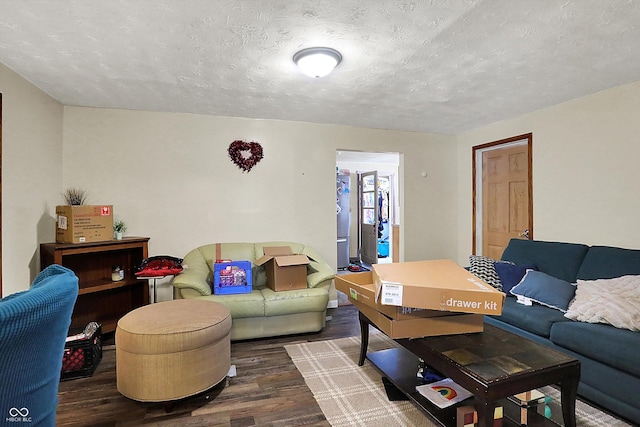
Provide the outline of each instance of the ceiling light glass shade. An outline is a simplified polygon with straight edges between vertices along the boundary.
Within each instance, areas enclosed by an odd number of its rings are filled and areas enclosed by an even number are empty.
[[[310,77],[319,78],[323,77],[331,73],[336,66],[341,62],[342,58],[341,54],[335,49],[323,47],[314,47],[301,50],[293,56],[293,60],[304,74]]]

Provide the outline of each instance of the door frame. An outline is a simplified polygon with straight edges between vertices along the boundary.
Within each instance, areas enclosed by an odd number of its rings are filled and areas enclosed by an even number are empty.
[[[357,258],[357,262],[361,262],[360,221],[359,194],[359,179],[358,174],[374,169],[383,176],[389,176],[392,182],[394,224],[397,228],[398,234],[398,248],[393,253],[400,259],[404,249],[402,224],[404,217],[404,153],[397,151],[365,151],[350,149],[336,149],[336,170],[344,169],[350,171],[353,178],[351,192],[354,196],[351,200],[355,213],[352,217],[350,236],[352,242],[350,252]],[[390,259],[392,254],[392,250],[390,246]],[[387,159],[386,155],[393,156]],[[347,157],[342,155],[347,153]]]
[[[477,252],[478,246],[482,249],[482,245],[478,245],[478,239],[482,237],[478,235],[478,229],[482,229],[481,225],[482,217],[482,161],[481,157],[483,152],[518,145],[527,145],[528,154],[528,221],[529,239],[533,239],[533,193],[532,168],[533,164],[532,159],[532,132],[512,137],[483,144],[472,147],[472,254],[479,255]],[[480,167],[478,170],[478,163]]]
[[[2,229],[2,220],[1,222],[2,214],[2,93],[0,93],[0,298],[4,297],[2,289]]]

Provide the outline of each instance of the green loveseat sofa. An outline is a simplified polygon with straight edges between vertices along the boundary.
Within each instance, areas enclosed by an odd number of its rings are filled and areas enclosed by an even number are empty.
[[[335,273],[316,251],[309,247],[299,243],[278,241],[255,243],[224,243],[203,245],[192,250],[184,258],[185,270],[173,278],[174,298],[195,298],[219,302],[230,309],[232,319],[231,340],[240,340],[320,331],[326,324],[326,311],[329,299],[329,290]],[[266,286],[266,274],[263,267],[254,265],[252,269],[253,284],[252,293],[224,295],[215,295],[212,290],[213,276],[213,264],[216,259],[245,260],[252,262],[263,256],[263,247],[289,246],[294,254],[304,254],[311,260],[307,268],[307,288],[275,292]]]

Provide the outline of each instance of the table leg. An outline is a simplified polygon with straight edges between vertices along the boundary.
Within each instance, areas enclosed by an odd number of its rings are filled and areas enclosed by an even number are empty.
[[[492,401],[493,402],[481,402],[476,405],[476,407],[478,414],[478,427],[493,427],[494,423],[494,417],[496,402]]]
[[[561,401],[563,417],[565,427],[576,427],[575,406],[576,399],[579,380],[579,371],[578,376],[574,376],[566,379],[561,382]]]
[[[358,366],[362,366],[365,360],[368,346],[369,334],[369,326],[370,322],[363,314],[359,312],[359,317],[361,332],[361,338],[360,355],[359,359]]]

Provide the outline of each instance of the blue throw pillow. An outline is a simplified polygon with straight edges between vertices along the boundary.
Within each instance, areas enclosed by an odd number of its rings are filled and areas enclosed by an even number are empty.
[[[538,270],[536,264],[513,265],[513,264],[501,262],[494,263],[494,267],[500,279],[503,291],[508,295],[511,289],[521,281],[528,269],[534,270]]]
[[[517,296],[523,296],[530,299],[535,302],[565,312],[567,311],[569,305],[575,294],[576,286],[561,279],[556,278],[539,271],[528,270],[520,283],[511,289],[510,293]]]
[[[494,265],[500,263],[511,263],[507,261],[500,261],[479,255],[470,255],[469,260],[470,264],[469,271],[470,272],[491,286],[501,291],[503,290],[500,281],[500,279],[496,272]]]

